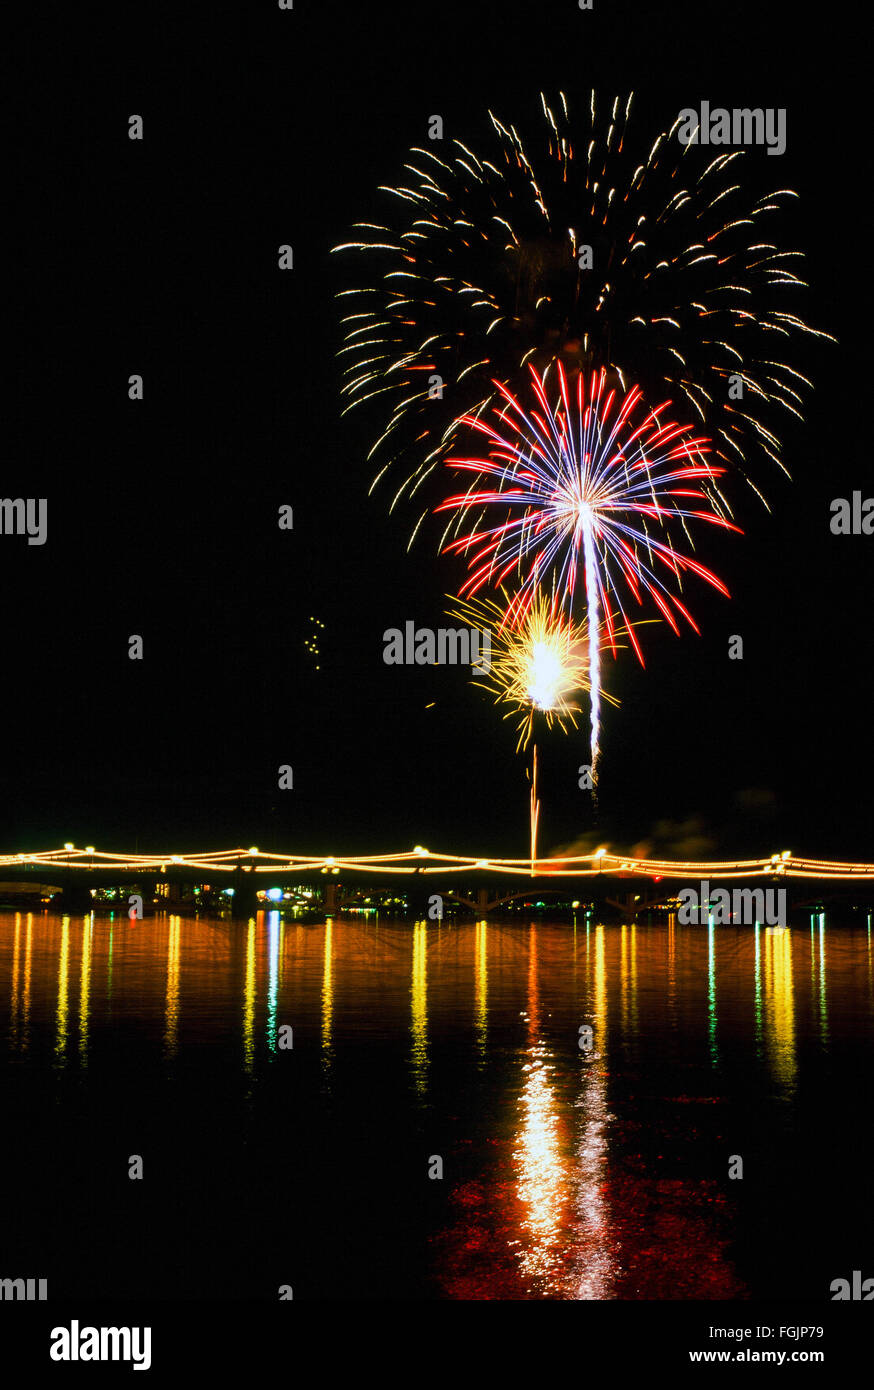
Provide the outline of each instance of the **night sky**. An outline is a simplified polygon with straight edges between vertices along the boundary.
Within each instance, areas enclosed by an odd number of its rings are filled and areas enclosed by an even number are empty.
[[[587,756],[587,731],[541,740],[542,849],[583,841],[729,856],[785,850],[820,857],[873,859],[870,619],[874,537],[830,535],[830,499],[874,492],[867,428],[869,90],[848,4],[817,11],[815,29],[790,5],[673,6],[598,0],[591,15],[574,2],[413,5],[298,2],[289,14],[264,4],[90,8],[33,16],[26,64],[30,95],[17,140],[33,218],[8,274],[25,299],[14,441],[3,470],[3,496],[48,498],[48,544],[0,536],[5,710],[0,779],[0,849],[18,851],[92,842],[100,848],[181,851],[257,844],[263,849],[360,853],[424,846],[449,852],[526,853],[528,784],[512,731],[461,668],[386,667],[381,633],[408,620],[438,628],[461,569],[426,542],[405,550],[417,509],[388,515],[389,489],[368,497],[370,435],[354,414],[341,418],[338,290],[355,283],[356,265],[328,253],[358,220],[378,220],[410,145],[424,142],[431,113],[474,149],[486,134],[489,106],[525,130],[540,127],[540,89],[583,103],[592,84],[605,96],[636,90],[633,128],[642,144],[686,105],[787,106],[788,151],[778,160],[757,149],[742,160],[749,178],[800,192],[783,236],[807,253],[805,317],[840,343],[803,347],[791,361],[816,381],[806,426],[785,427],[785,454],[795,481],[766,473],[771,516],[740,483],[733,491],[744,535],[711,537],[704,560],[729,584],[730,602],[699,584],[689,591],[702,634],[650,630],[643,672],[626,652],[606,679],[623,706],[605,715],[599,820],[576,777]],[[319,671],[307,646],[312,616],[321,621]],[[129,374],[144,375],[144,401],[128,401]],[[129,114],[144,116],[145,140],[127,139]],[[276,269],[280,244],[294,246],[294,271]],[[744,636],[744,661],[727,660],[729,635]],[[294,767],[294,791],[277,790],[279,765]],[[145,660],[128,660],[129,635],[144,636]],[[291,534],[276,527],[279,505],[295,508]]]

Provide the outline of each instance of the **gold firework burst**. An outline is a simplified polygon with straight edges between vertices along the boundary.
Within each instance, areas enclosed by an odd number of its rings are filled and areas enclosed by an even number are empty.
[[[560,612],[547,594],[539,590],[522,618],[511,618],[506,607],[485,598],[470,602],[455,600],[448,616],[490,634],[491,654],[489,667],[481,666],[475,683],[490,692],[497,704],[507,706],[503,718],[517,718],[517,752],[527,747],[532,735],[535,715],[541,714],[548,729],[556,726],[566,733],[569,727],[576,728],[580,706],[576,698],[590,691],[587,619],[577,622]],[[615,707],[620,702],[602,690],[602,697]],[[614,638],[625,631],[614,629]]]

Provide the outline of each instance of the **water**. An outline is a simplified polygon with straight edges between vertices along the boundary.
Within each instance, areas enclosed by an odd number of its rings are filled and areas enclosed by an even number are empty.
[[[74,917],[0,912],[0,1029],[5,1128],[2,1165],[5,1201],[2,1275],[47,1276],[52,1296],[274,1299],[283,1284],[298,1298],[827,1299],[830,1281],[870,1265],[874,983],[870,921],[787,930],[543,923],[408,924],[360,917],[311,926],[264,913],[248,924],[217,919]],[[143,1181],[127,1176],[132,1155],[142,1156]],[[728,1177],[739,1156],[744,1178]]]

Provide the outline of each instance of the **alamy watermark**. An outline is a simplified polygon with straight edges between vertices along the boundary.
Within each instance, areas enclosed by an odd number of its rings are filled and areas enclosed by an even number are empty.
[[[768,155],[782,155],[786,148],[786,108],[711,108],[709,101],[701,101],[700,112],[692,108],[683,108],[677,117],[681,124],[677,133],[679,141],[684,146],[695,143],[718,146],[768,145]]]
[[[28,535],[28,545],[44,545],[47,538],[47,499],[0,498],[0,535]]]
[[[491,633],[487,628],[481,632],[475,628],[441,629],[416,628],[414,621],[406,621],[403,632],[398,628],[386,629],[383,634],[383,659],[385,664],[424,665],[444,664],[472,666],[487,673],[491,668]]]
[[[0,1278],[0,1300],[13,1299],[31,1301],[47,1301],[47,1278],[27,1278]]]
[[[150,1369],[151,1364],[151,1327],[101,1327],[87,1326],[80,1328],[78,1319],[73,1319],[69,1327],[59,1326],[52,1329],[51,1334],[50,1358],[55,1361],[132,1361],[134,1371]]]
[[[679,925],[707,925],[712,917],[713,925],[751,925],[786,926],[786,889],[711,888],[707,880],[700,882],[700,890],[691,887],[682,889],[678,896],[680,904],[677,915]]]
[[[841,498],[833,499],[830,504],[830,530],[832,534],[839,535],[851,534],[856,535],[874,535],[874,498],[868,498],[863,501],[861,490],[854,490],[851,499]]]
[[[861,1271],[855,1269],[852,1274],[852,1282],[845,1278],[836,1278],[830,1283],[831,1301],[874,1301],[874,1278],[868,1278],[863,1281]]]

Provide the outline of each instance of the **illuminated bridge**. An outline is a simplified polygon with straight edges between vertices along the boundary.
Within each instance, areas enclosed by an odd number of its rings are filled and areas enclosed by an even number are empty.
[[[808,879],[809,888],[799,883],[790,900],[798,906],[812,905],[840,889],[842,900],[869,907],[874,901],[874,864],[806,859],[785,850],[756,859],[721,861],[678,861],[632,858],[601,849],[589,854],[534,859],[460,856],[435,852],[420,846],[397,853],[358,856],[267,853],[255,847],[181,854],[110,853],[68,844],[58,850],[0,855],[0,896],[24,895],[73,910],[92,905],[100,890],[115,888],[141,892],[144,901],[175,910],[186,894],[221,893],[236,916],[269,905],[263,890],[279,893],[278,884],[308,885],[313,904],[330,913],[359,905],[377,890],[397,891],[397,899],[420,911],[434,893],[482,915],[508,904],[564,895],[604,903],[631,914],[669,904],[680,886],[722,880],[758,880],[763,886]]]

